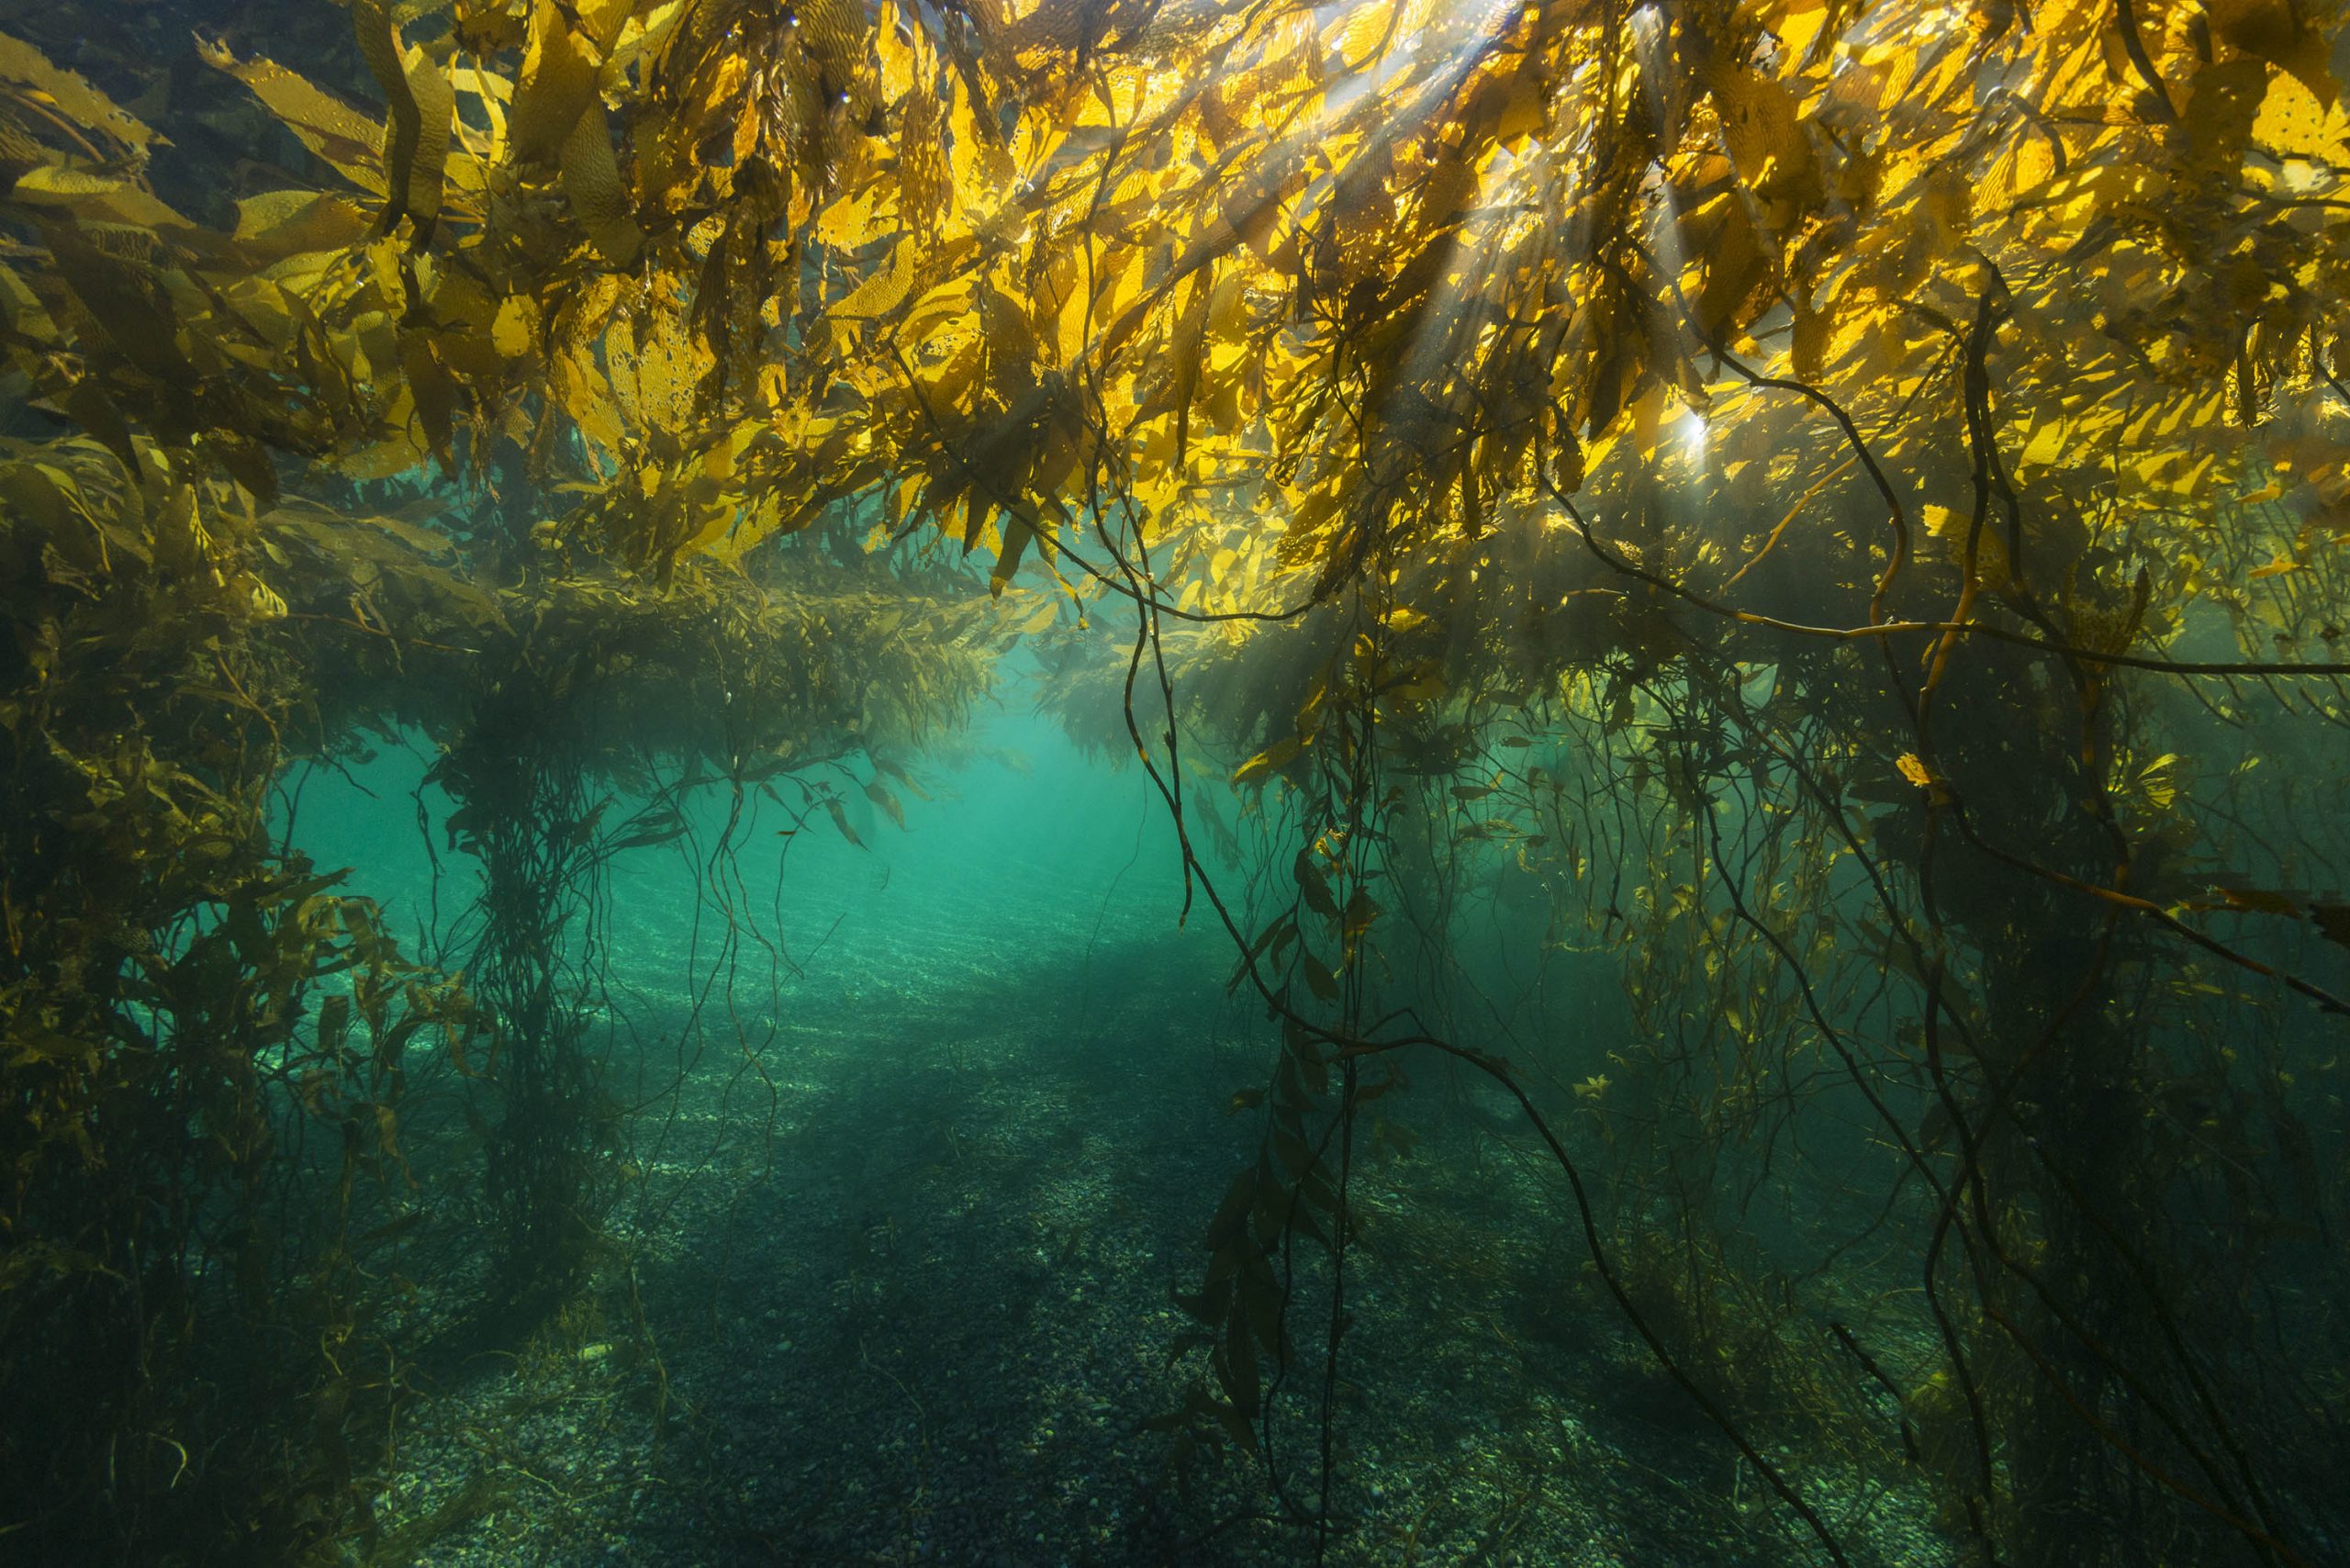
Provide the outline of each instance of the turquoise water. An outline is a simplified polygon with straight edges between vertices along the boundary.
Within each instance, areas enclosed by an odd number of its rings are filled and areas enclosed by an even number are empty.
[[[622,1106],[621,1169],[589,1283],[550,1321],[429,1356],[379,1501],[388,1554],[424,1562],[1289,1562],[1311,1559],[1311,1535],[1280,1519],[1263,1461],[1227,1448],[1196,1452],[1177,1475],[1158,1417],[1178,1409],[1203,1371],[1175,1295],[1198,1288],[1214,1197],[1257,1156],[1258,1118],[1231,1113],[1235,1092],[1262,1084],[1277,1037],[1259,1002],[1226,991],[1235,949],[1203,895],[1186,919],[1177,836],[1143,772],[1084,752],[1014,700],[905,767],[921,791],[883,774],[904,822],[863,790],[876,773],[862,756],[837,771],[847,830],[754,796],[732,867],[710,856],[732,803],[725,790],[704,790],[685,841],[620,856],[569,946],[600,960],[577,993],[605,1084]],[[1353,1178],[1360,1243],[1334,1406],[1331,1562],[1774,1562],[1788,1540],[1734,1454],[1593,1301],[1557,1178],[1506,1102],[1478,1079],[1432,1066],[1378,1125]],[[440,837],[446,810],[419,750],[387,745],[372,759],[301,780],[293,842],[379,899],[395,928],[458,963],[476,863]],[[1621,1011],[1570,954],[1532,987],[1521,913],[1500,899],[1471,910],[1463,946],[1507,1006],[1486,1010],[1485,1037],[1506,1046],[1548,1028],[1553,1075],[1600,1063]],[[1272,1472],[1298,1507],[1316,1507],[1324,1285],[1308,1263],[1296,1277],[1297,1363],[1271,1406]],[[1906,1562],[1915,1503],[1857,1472],[1833,1476],[1849,1530]],[[1192,806],[1245,833],[1233,793],[1197,786]],[[455,1136],[415,1156],[464,1172],[466,1143]],[[1245,912],[1248,887],[1210,850],[1220,892]],[[418,793],[442,868],[436,894]],[[724,905],[747,938],[728,947]]]
[[[1116,772],[1081,753],[1048,721],[997,710],[910,767],[923,794],[857,757],[809,775],[838,791],[847,831],[819,809],[784,836],[799,812],[756,791],[746,792],[736,843],[744,907],[778,926],[785,954],[823,998],[826,983],[926,984],[924,973],[883,973],[878,959],[906,957],[905,942],[942,940],[952,961],[983,965],[990,950],[1016,968],[1037,920],[1058,940],[1072,900],[1089,899],[1105,931],[1172,928],[1182,900],[1178,844],[1169,821],[1140,771]],[[296,780],[293,843],[323,868],[350,868],[350,889],[378,900],[393,927],[406,934],[434,914],[433,864],[416,816],[419,791],[444,877],[437,899],[443,917],[457,918],[481,884],[474,861],[447,846],[440,830],[451,805],[442,790],[422,782],[432,759],[412,740],[341,771],[320,767]],[[631,991],[675,1002],[687,999],[698,905],[693,850],[712,846],[729,813],[730,793],[722,785],[699,791],[689,814],[697,840],[625,852],[610,867],[610,940]],[[899,803],[902,823],[865,792],[875,782]]]

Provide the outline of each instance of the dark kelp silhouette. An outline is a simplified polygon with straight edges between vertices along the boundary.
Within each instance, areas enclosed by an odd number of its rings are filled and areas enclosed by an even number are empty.
[[[2342,1550],[2342,858],[2344,144],[2338,13],[2268,0],[2165,12],[2077,4],[1917,12],[1774,0],[1725,6],[845,6],[836,0],[354,0],[347,8],[217,6],[176,64],[129,39],[169,7],[59,5],[0,35],[0,297],[8,444],[0,456],[0,1545],[44,1561],[297,1561],[385,1539],[367,1501],[389,1414],[449,1319],[411,1288],[421,1257],[509,1327],[576,1301],[651,1103],[616,1095],[589,1014],[610,964],[598,934],[612,857],[671,845],[724,931],[706,982],[725,987],[764,935],[736,867],[758,801],[850,830],[839,792],[962,713],[1015,637],[1038,646],[1070,731],[1147,769],[1184,843],[1185,911],[1223,924],[1280,1044],[1234,1104],[1263,1135],[1208,1220],[1190,1397],[1159,1419],[1176,1461],[1227,1443],[1262,1462],[1268,1512],[1329,1552],[1361,1163],[1409,1152],[1408,1101],[1457,1070],[1514,1105],[1589,1268],[1555,1290],[1629,1329],[1684,1406],[1727,1437],[1808,1552],[1851,1560],[1823,1474],[1905,1469],[1939,1501],[1955,1557],[1989,1562],[2322,1562]],[[424,736],[480,897],[427,954],[404,953],[362,895],[271,840],[271,790],[387,734]],[[1462,935],[1480,899],[1544,924],[1538,964],[1619,979],[1627,1025],[1606,1055],[1499,1036]],[[688,804],[728,803],[711,845]]]

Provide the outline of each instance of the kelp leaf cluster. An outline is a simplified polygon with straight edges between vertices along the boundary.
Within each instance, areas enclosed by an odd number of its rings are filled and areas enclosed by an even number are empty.
[[[39,1108],[11,1230],[20,1282],[127,1279],[131,1233],[56,1194],[73,1159],[172,1187],[161,1285],[200,1285],[209,1207],[274,1172],[292,1110],[345,1119],[361,1164],[392,1159],[398,1053],[360,1052],[304,998],[338,968],[401,991],[416,1026],[496,1037],[483,1178],[516,1298],[577,1289],[617,1155],[588,1015],[604,865],[688,834],[688,796],[808,816],[879,781],[916,734],[958,717],[1012,633],[1041,641],[1070,728],[1143,767],[1182,837],[1185,902],[1223,924],[1280,1040],[1265,1083],[1235,1101],[1264,1132],[1208,1229],[1199,1379],[1168,1429],[1254,1451],[1287,1518],[1330,1548],[1358,1115],[1417,1053],[1507,1092],[1569,1187],[1568,1217],[1611,1306],[1827,1558],[1846,1556],[1813,1484],[1751,1434],[1850,1429],[1882,1396],[1960,1549],[1986,1561],[2125,1561],[2142,1540],[2216,1560],[2309,1562],[2344,1528],[2315,1453],[2339,1367],[2305,1374],[2275,1347],[2331,1333],[2341,1126],[2306,1038],[2343,1012],[2335,840],[2350,494],[2342,17],[2287,0],[1919,7],[1824,1],[1113,6],[909,0],[354,0],[306,61],[207,36],[199,58],[304,151],[306,175],[248,170],[229,217],[189,218],[158,188],[159,132],[26,41],[0,39],[0,306],[12,429],[73,426],[2,464],[9,646],[11,1081]],[[426,734],[482,888],[454,981],[411,969],[261,832],[278,768],[403,726]],[[1540,964],[1611,965],[1631,1028],[1604,1063],[1557,1039],[1504,1057],[1476,1039],[1463,912],[1488,883],[1541,908]],[[1867,1202],[1824,1204],[1782,1271],[1746,1231],[1755,1206],[1796,1202],[1783,1147],[1841,1162]],[[195,1093],[202,1114],[151,1117],[168,1154],[118,1161],[90,1117],[109,1081],[143,1109]],[[261,1113],[256,1065],[298,1046],[339,1085]],[[1866,1312],[1835,1263],[1891,1224],[1909,1249]],[[1315,1494],[1281,1468],[1281,1401],[1311,1421]],[[1319,1370],[1302,1361],[1294,1305],[1327,1301]],[[1079,640],[1105,610],[1134,622],[1113,660]],[[200,1068],[165,1080],[135,1065],[185,1041]]]

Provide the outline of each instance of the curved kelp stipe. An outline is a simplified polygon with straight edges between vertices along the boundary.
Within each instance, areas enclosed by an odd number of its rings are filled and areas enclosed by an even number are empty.
[[[2007,1564],[2320,1563],[2343,1555],[2345,821],[2350,144],[2340,7],[1822,4],[1199,4],[73,0],[9,13],[0,60],[0,1554],[53,1562],[401,1562],[448,1552],[1407,1562],[1438,1555]],[[1128,1291],[1179,1209],[1208,1228],[1165,1322]],[[1083,1421],[1136,1495],[1094,1523],[1050,1434]],[[904,1452],[911,1493],[848,1525],[846,1472]],[[1249,1022],[1182,1002],[1214,937]],[[1041,1436],[943,1466],[982,1410]],[[707,1413],[766,1410],[799,1435],[733,1447]],[[786,1358],[801,1318],[834,1325],[829,1382]],[[811,1388],[910,1438],[861,1450]],[[977,1294],[992,1362],[938,1305]],[[1034,694],[1033,721],[972,718],[1000,693]],[[763,1267],[802,1294],[746,1315]],[[762,1516],[761,1463],[800,1512]]]

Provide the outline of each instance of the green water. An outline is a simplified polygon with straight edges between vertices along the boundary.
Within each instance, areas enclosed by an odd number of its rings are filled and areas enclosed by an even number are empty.
[[[821,812],[786,838],[770,801],[745,828],[733,897],[760,935],[729,957],[694,841],[624,855],[593,920],[590,1045],[626,1118],[627,1183],[610,1213],[596,1282],[557,1318],[496,1350],[437,1365],[386,1475],[381,1507],[394,1549],[424,1562],[1292,1562],[1304,1550],[1265,1488],[1260,1462],[1230,1451],[1193,1459],[1179,1484],[1153,1417],[1179,1407],[1192,1368],[1169,1358],[1191,1323],[1172,1297],[1196,1287],[1206,1200],[1255,1155],[1255,1119],[1230,1114],[1234,1091],[1259,1081],[1274,1034],[1260,1005],[1226,991],[1234,948],[1202,897],[1185,920],[1177,838],[1141,772],[1077,750],[1052,723],[997,708],[912,774],[931,800],[890,782],[905,821],[852,790],[847,837]],[[1508,1101],[1477,1079],[1435,1068],[1393,1116],[1417,1141],[1361,1162],[1353,1192],[1362,1248],[1335,1398],[1337,1562],[1771,1563],[1788,1540],[1734,1452],[1589,1298],[1578,1238],[1559,1222],[1563,1189]],[[367,763],[301,780],[292,842],[381,896],[394,928],[461,931],[473,862],[442,847],[438,895],[416,812],[425,757],[390,745]],[[1600,1060],[1619,1007],[1570,960],[1488,1027],[1516,1034],[1544,1027],[1561,1070]],[[1874,1562],[1915,1561],[1919,1506],[1899,1477],[1838,1473],[1840,1522]],[[1318,1463],[1317,1353],[1273,1402],[1272,1454],[1286,1486],[1310,1496]],[[1469,944],[1505,980],[1512,910],[1497,901]],[[1296,1314],[1326,1312],[1326,1289],[1301,1271]],[[705,849],[728,804],[711,797],[694,814]],[[420,799],[435,837],[447,802],[427,787]]]

